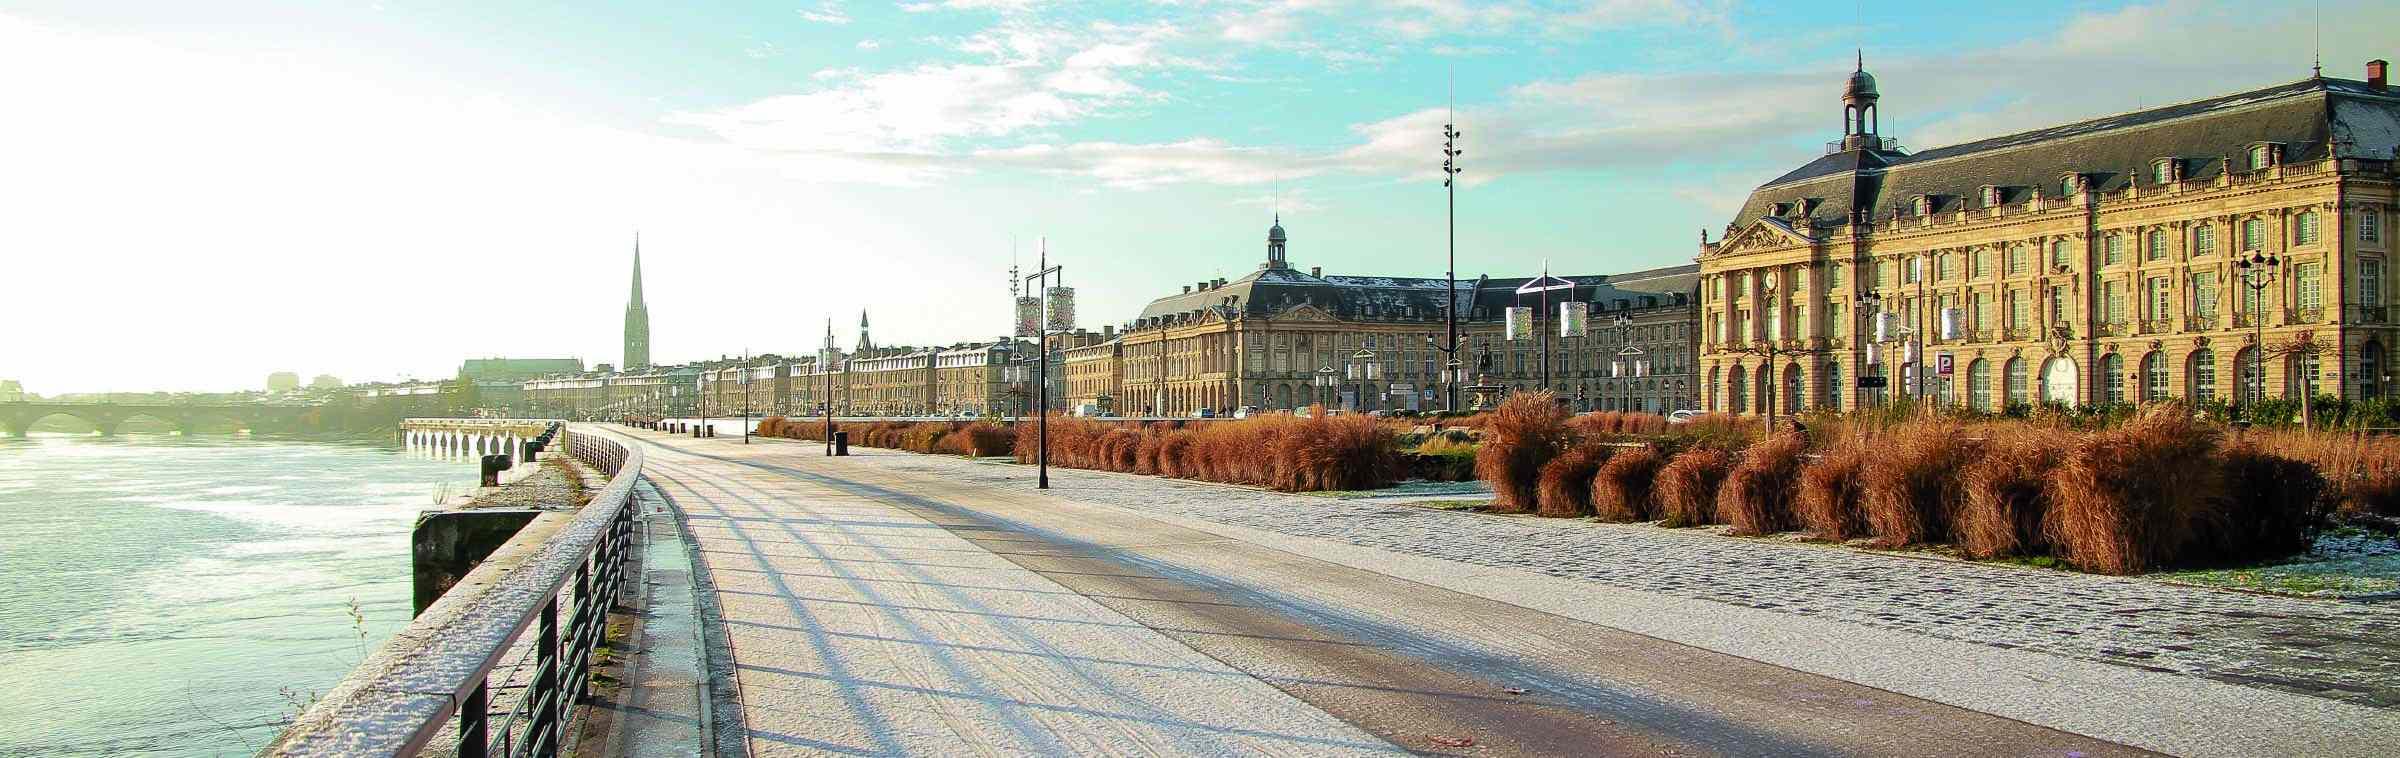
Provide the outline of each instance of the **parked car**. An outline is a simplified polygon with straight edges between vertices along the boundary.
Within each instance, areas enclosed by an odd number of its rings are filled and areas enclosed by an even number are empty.
[[[1703,410],[1675,410],[1667,415],[1667,424],[1680,424],[1687,423],[1706,414]]]
[[[1256,406],[1241,406],[1234,411],[1233,418],[1239,419],[1248,418],[1261,413],[1261,409]]]
[[[1193,418],[1201,418],[1206,419],[1215,418],[1216,414],[1214,410],[1210,408],[1203,407],[1198,409],[1193,412]]]

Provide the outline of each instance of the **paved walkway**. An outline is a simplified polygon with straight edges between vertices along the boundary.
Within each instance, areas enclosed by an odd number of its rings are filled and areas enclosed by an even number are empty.
[[[686,514],[725,612],[740,703],[754,751],[855,754],[1445,753],[2106,755],[2146,748],[2193,755],[2378,755],[2400,716],[2389,710],[2199,679],[2113,656],[2081,655],[2039,635],[2131,599],[2150,599],[2154,616],[2107,627],[2114,636],[2151,634],[2143,625],[2222,608],[2226,624],[2264,623],[2263,603],[2289,623],[2321,635],[2326,622],[2386,645],[2375,609],[1722,538],[1656,529],[1495,518],[1092,472],[1054,470],[1052,494],[1032,493],[1027,468],[879,451],[827,461],[814,445],[641,435],[654,442],[649,474]],[[1894,585],[1949,588],[1883,607]],[[2218,661],[2238,642],[2192,637]]]

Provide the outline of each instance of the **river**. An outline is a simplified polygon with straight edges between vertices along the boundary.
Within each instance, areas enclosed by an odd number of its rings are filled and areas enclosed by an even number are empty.
[[[475,483],[472,463],[411,458],[395,441],[306,441],[226,436],[37,436],[0,440],[0,725],[0,755],[234,755],[256,752],[312,694],[326,691],[383,639],[406,624],[411,613],[408,535],[413,516],[444,490],[463,491]]]

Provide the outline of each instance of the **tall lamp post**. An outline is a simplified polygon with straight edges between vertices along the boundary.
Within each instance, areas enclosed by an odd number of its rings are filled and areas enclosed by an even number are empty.
[[[1356,407],[1350,410],[1365,410],[1365,399],[1368,382],[1380,378],[1380,363],[1374,360],[1378,356],[1372,349],[1363,348],[1350,355],[1352,361],[1346,367],[1349,378],[1358,380],[1359,388],[1356,397]]]
[[[1461,340],[1458,328],[1455,253],[1455,184],[1457,175],[1463,170],[1458,164],[1463,151],[1456,146],[1456,140],[1464,134],[1456,129],[1454,110],[1442,129],[1445,139],[1443,168],[1447,207],[1448,255],[1446,269],[1447,295],[1444,312],[1447,331],[1447,343],[1436,347],[1451,358],[1450,363],[1457,363],[1456,351]],[[1445,410],[1451,412],[1457,412],[1458,394],[1458,377],[1448,377]]]
[[[2252,348],[2254,362],[2252,379],[2257,399],[2263,399],[2265,393],[2263,361],[2266,346],[2263,338],[2265,291],[2275,284],[2282,261],[2277,257],[2261,251],[2254,251],[2248,256],[2235,260],[2236,273],[2240,283],[2250,291],[2249,313],[2254,329],[2254,342]],[[2247,413],[2253,401],[2252,387],[2245,387],[2237,400],[2237,407]]]
[[[1616,354],[1619,360],[1610,367],[1621,385],[1623,400],[1618,411],[1630,413],[1633,393],[1632,378],[1636,373],[1633,369],[1632,363],[1635,355],[1640,355],[1630,343],[1630,330],[1633,320],[1630,314],[1620,311],[1613,321],[1619,333],[1619,349]]]
[[[1876,326],[1881,323],[1881,310],[1882,295],[1877,291],[1860,289],[1853,298],[1860,308],[1858,315],[1866,321],[1868,332],[1862,333],[1863,341],[1872,344],[1878,344],[1882,342],[1880,331]],[[1888,377],[1885,377],[1886,384],[1876,396],[1880,398],[1889,398]],[[1861,376],[1865,375],[1864,370],[1873,368],[1881,362],[1871,359],[1862,369]]]
[[[1046,264],[1047,245],[1045,236],[1041,238],[1036,272],[1024,278],[1036,287],[1042,321],[1037,330],[1035,350],[1037,360],[1035,384],[1037,436],[1037,489],[1049,489],[1047,435],[1047,417],[1049,413],[1047,375],[1048,353],[1047,338],[1051,331],[1049,320],[1048,297],[1050,282],[1056,282],[1063,287],[1062,267]]]
[[[1320,415],[1324,407],[1331,405],[1329,391],[1337,382],[1335,370],[1331,365],[1320,367],[1315,378],[1315,384],[1318,389]]]
[[[743,406],[743,444],[750,444],[750,426],[749,419],[751,415],[750,393],[748,387],[751,371],[751,359],[749,351],[745,348],[740,386],[744,401]]]

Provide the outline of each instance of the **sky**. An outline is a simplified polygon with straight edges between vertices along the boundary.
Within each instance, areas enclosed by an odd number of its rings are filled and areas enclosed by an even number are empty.
[[[881,345],[992,341],[1009,329],[1008,268],[1046,249],[1079,295],[1083,327],[1118,324],[1182,284],[1254,271],[1275,213],[1289,230],[1292,265],[1355,274],[1442,276],[1446,218],[1439,166],[1442,124],[1465,132],[1456,219],[1460,276],[1622,272],[1691,262],[1702,229],[1718,235],[1749,189],[1813,158],[1840,133],[1839,91],[1859,52],[1881,84],[1883,133],[1917,149],[2304,78],[2320,49],[2328,75],[2359,79],[2365,59],[2391,57],[2400,4],[2369,2],[1736,2],[1729,0],[1164,0],[1152,3],[1021,0],[710,2],[0,0],[0,291],[0,375],[38,393],[258,389],[272,370],[360,381],[450,377],[465,357],[571,357],[617,363],[633,240],[639,232],[656,361],[813,350],[829,322],[846,347],[865,308]]]

